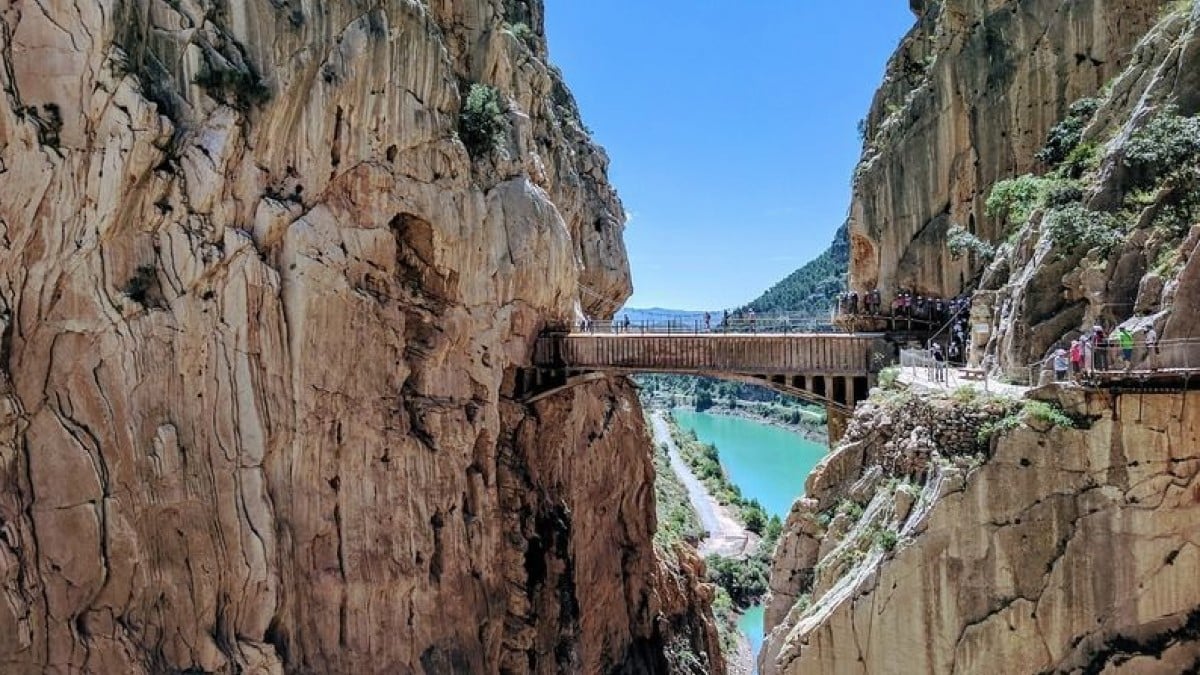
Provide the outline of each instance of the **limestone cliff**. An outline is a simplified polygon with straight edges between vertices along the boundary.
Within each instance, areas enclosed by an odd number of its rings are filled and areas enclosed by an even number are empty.
[[[666,565],[653,551],[652,465],[636,397],[626,384],[593,384],[530,408],[511,400],[513,377],[542,327],[567,322],[579,311],[609,315],[630,291],[620,203],[606,179],[606,156],[586,137],[573,99],[547,60],[538,0],[403,0],[393,3],[208,0],[107,0],[97,3],[16,0],[0,9],[0,557],[0,663],[5,673],[76,672],[662,672],[671,666],[672,649],[696,651],[714,672],[722,669],[696,562],[686,557]]]
[[[965,289],[982,264],[968,258],[955,260],[945,248],[946,231],[955,224],[986,239],[1002,239],[1001,224],[985,213],[984,205],[994,182],[1035,169],[1035,154],[1042,146],[1051,127],[1061,119],[1074,101],[1097,91],[1129,62],[1132,47],[1154,24],[1167,0],[1027,0],[912,0],[917,23],[896,50],[864,124],[864,154],[856,173],[849,222],[851,242],[850,286],[859,291],[877,287],[889,295],[900,288],[949,298]]]
[[[776,552],[762,665],[765,673],[984,672],[1180,673],[1200,671],[1200,562],[1196,523],[1200,517],[1200,396],[1189,391],[1142,393],[1049,387],[1023,403],[980,397],[965,389],[942,398],[883,391],[859,411],[844,441],[807,482],[806,498],[794,506]],[[948,2],[915,4],[922,24],[902,45],[875,104],[851,219],[853,284],[948,294],[974,288],[972,359],[991,358],[1014,381],[1037,379],[1029,366],[1096,324],[1153,327],[1169,340],[1196,339],[1200,233],[1200,6],[1197,2]],[[956,224],[978,237],[957,259],[946,234]],[[980,88],[946,87],[940,67],[962,76],[972,72]],[[967,91],[993,98],[1004,114],[955,98]],[[1166,358],[1199,353],[1192,342],[1176,342]],[[881,123],[878,110],[910,91]],[[952,47],[982,39],[975,51]]]
[[[776,555],[767,625],[771,631],[761,661],[763,673],[1025,673],[1078,672],[1182,673],[1200,668],[1200,454],[1200,394],[1145,395],[1063,394],[1052,390],[1043,393],[1088,428],[1063,428],[1042,409],[1027,405],[1023,413],[990,401],[884,401],[861,412],[843,445],[820,466],[808,482],[808,498],[794,506]],[[997,430],[991,441],[978,445],[978,433],[990,423]]]
[[[1163,339],[1188,340],[1200,337],[1200,324],[1196,320],[1200,290],[1200,257],[1194,255],[1200,236],[1200,162],[1200,2],[1178,3],[1137,45],[1130,63],[1089,105],[1093,112],[1083,115],[1075,153],[1084,158],[1078,167],[1064,166],[1031,181],[1043,192],[1026,222],[1017,223],[1009,240],[999,246],[996,258],[983,275],[973,314],[976,322],[993,326],[978,352],[992,354],[1013,378],[1027,376],[1025,365],[1042,359],[1046,353],[1099,323],[1110,330],[1121,324],[1135,331],[1153,324]]]

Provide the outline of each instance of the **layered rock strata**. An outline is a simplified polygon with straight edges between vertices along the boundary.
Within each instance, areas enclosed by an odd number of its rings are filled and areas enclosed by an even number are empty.
[[[339,3],[113,0],[89,4],[52,1],[7,3],[0,13],[0,597],[0,669],[10,673],[291,672],[661,672],[670,667],[668,644],[697,651],[706,669],[722,669],[696,560],[664,562],[653,551],[652,465],[636,397],[627,385],[596,384],[529,408],[511,400],[513,377],[542,327],[567,322],[579,311],[608,316],[630,292],[621,205],[605,177],[607,159],[584,133],[573,98],[546,59],[541,3],[533,0]]]
[[[772,572],[772,600],[766,617],[769,634],[761,662],[763,673],[993,672],[999,667],[1012,673],[1089,672],[1176,673],[1200,669],[1200,483],[1200,394],[1116,395],[1051,390],[1040,393],[1088,428],[1063,428],[1027,410],[1014,430],[998,432],[978,457],[970,435],[1004,412],[988,401],[873,405],[856,419],[848,440],[822,464],[809,481],[809,499],[798,502],[789,517]],[[941,421],[929,428],[920,419]]]

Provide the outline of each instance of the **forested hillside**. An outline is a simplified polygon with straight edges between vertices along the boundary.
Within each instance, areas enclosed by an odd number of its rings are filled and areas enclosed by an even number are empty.
[[[778,283],[746,306],[758,313],[785,311],[823,313],[829,311],[833,305],[837,294],[844,289],[849,260],[849,247],[847,229],[845,225],[839,228],[829,249]]]

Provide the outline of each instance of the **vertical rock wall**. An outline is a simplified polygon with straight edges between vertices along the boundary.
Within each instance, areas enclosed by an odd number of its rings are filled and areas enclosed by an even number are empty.
[[[693,578],[673,577],[652,550],[651,465],[635,397],[627,386],[595,384],[530,410],[509,400],[513,375],[544,325],[611,313],[630,292],[621,205],[605,177],[607,158],[584,134],[575,103],[546,59],[541,3],[531,0],[404,0],[389,3],[108,0],[97,3],[16,0],[0,10],[0,598],[0,660],[6,672],[627,672],[664,670],[663,644],[681,636],[700,652],[716,644]],[[459,119],[471,83],[494,86],[505,105],[495,149],[464,147]]]
[[[945,248],[946,232],[956,224],[988,240],[1002,239],[998,224],[982,208],[994,182],[1032,170],[1050,127],[1061,119],[1071,102],[1097,91],[1129,61],[1131,49],[1156,21],[1166,0],[1031,0],[946,0],[913,4],[919,20],[893,56],[865,123],[864,155],[857,170],[849,223],[851,242],[851,286],[860,292],[877,286],[890,295],[900,288],[946,297],[958,294],[980,269],[974,260],[953,260]]]

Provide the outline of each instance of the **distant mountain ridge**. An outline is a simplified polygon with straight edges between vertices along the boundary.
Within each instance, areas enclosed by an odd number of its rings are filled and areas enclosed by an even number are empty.
[[[846,277],[849,265],[849,246],[847,226],[843,224],[837,231],[830,247],[820,255],[769,289],[746,306],[759,314],[782,311],[821,314],[828,312],[834,307],[837,295],[846,287]]]
[[[668,322],[685,323],[703,323],[705,311],[701,310],[697,311],[681,310],[655,307],[653,308],[623,308],[616,313],[613,321],[622,322],[627,315],[631,323],[664,323]],[[722,313],[718,310],[709,310],[714,323],[719,322]]]

